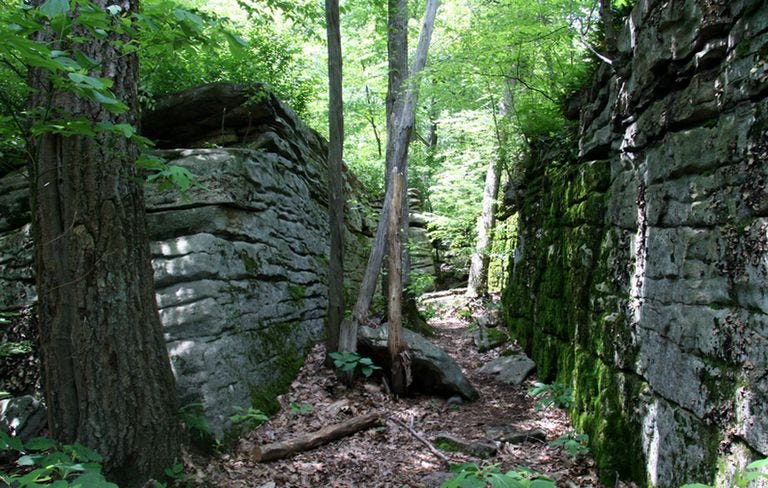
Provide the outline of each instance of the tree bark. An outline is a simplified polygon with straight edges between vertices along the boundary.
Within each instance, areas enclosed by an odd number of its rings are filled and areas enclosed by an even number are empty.
[[[125,488],[140,486],[151,477],[160,477],[179,452],[178,408],[174,383],[156,303],[146,227],[142,184],[135,166],[138,150],[134,142],[114,133],[102,132],[93,137],[44,134],[30,141],[30,172],[32,179],[33,232],[36,245],[36,278],[41,349],[51,436],[64,443],[80,442],[103,455],[106,475]],[[98,63],[98,72],[92,74],[113,80],[112,92],[130,108],[118,117],[92,101],[58,90],[43,72],[33,72],[32,106],[46,108],[53,117],[80,117],[93,122],[138,124],[137,84],[138,62],[135,54],[126,55],[115,46],[116,34],[60,49],[78,49]],[[125,12],[137,12],[137,3],[133,0],[120,2]],[[51,33],[40,33],[40,42],[52,42]],[[89,38],[89,34],[75,25],[75,33]],[[111,2],[94,0],[101,9]]]
[[[285,458],[296,453],[312,449],[321,445],[379,424],[381,420],[379,413],[373,412],[355,417],[346,421],[323,428],[316,432],[303,434],[289,440],[268,444],[254,448],[251,452],[252,459],[257,462],[263,462]]]
[[[386,100],[387,141],[385,167],[385,189],[389,188],[392,184],[394,162],[393,155],[398,119],[402,110],[404,99],[402,91],[403,83],[407,76],[408,68],[408,30],[407,26],[409,17],[408,0],[388,0],[388,22],[387,37],[388,59],[388,84]],[[404,174],[406,183],[399,197],[404,200],[401,206],[405,222],[408,218],[407,191],[407,170]],[[383,260],[384,272],[382,278],[382,292],[384,296],[388,296],[388,280],[387,276],[389,267],[388,260]],[[407,253],[402,258],[407,261]]]
[[[401,220],[401,199],[393,196],[401,194],[404,176],[396,166],[393,170],[392,184],[393,192],[392,207],[389,214],[388,231],[388,248],[389,262],[388,285],[388,350],[390,362],[390,382],[393,393],[400,396],[404,395],[407,387],[407,365],[403,360],[402,352],[408,349],[402,334],[402,299],[403,295],[402,268],[402,233],[400,228]]]
[[[415,109],[418,93],[418,75],[425,66],[439,0],[429,0],[426,11],[415,59],[408,80],[408,88],[405,92],[403,104],[395,133],[393,144],[392,160],[401,162],[398,167],[407,168],[407,149],[415,118]],[[382,263],[387,240],[387,230],[390,209],[392,202],[393,194],[391,184],[385,193],[385,198],[374,241],[353,313],[351,322],[355,337],[358,324],[365,322],[376,287],[376,282]]]
[[[488,288],[488,272],[490,261],[490,252],[492,243],[501,171],[502,159],[498,156],[489,165],[486,174],[481,215],[478,219],[477,226],[477,238],[475,250],[471,257],[471,261],[466,296],[472,298],[487,296]]]
[[[497,143],[497,157],[491,161],[488,167],[485,180],[481,213],[477,223],[477,238],[475,250],[471,257],[466,297],[475,298],[486,296],[488,292],[488,274],[490,262],[490,253],[494,236],[499,188],[502,167],[507,163],[507,151],[506,147],[508,138],[504,121],[508,118],[509,106],[511,105],[512,89],[508,86],[504,91],[504,99],[498,112],[498,118],[494,107],[494,120]],[[502,123],[498,123],[500,116]]]
[[[614,26],[614,16],[611,4],[611,0],[600,0],[600,15],[603,23],[605,50],[610,59],[616,51],[616,46],[617,42],[616,37],[616,30]]]
[[[350,333],[340,334],[344,308],[344,270],[343,266],[344,254],[344,205],[342,161],[343,157],[343,136],[342,60],[339,19],[339,0],[326,0],[326,11],[328,46],[329,98],[329,132],[330,136],[328,158],[329,204],[330,250],[328,289],[329,302],[327,324],[327,351],[354,351],[355,345],[349,343]],[[340,343],[340,335],[345,338],[345,343]]]

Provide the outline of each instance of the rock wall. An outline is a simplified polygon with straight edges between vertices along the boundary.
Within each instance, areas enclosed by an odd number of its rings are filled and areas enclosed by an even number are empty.
[[[161,102],[143,121],[145,134],[158,140],[160,147],[189,148],[160,151],[169,163],[190,169],[206,189],[194,188],[185,196],[147,186],[147,209],[158,303],[182,405],[200,404],[216,436],[223,436],[235,407],[254,407],[267,410],[275,406],[275,397],[293,378],[308,347],[322,337],[327,299],[328,238],[326,176],[326,143],[281,102],[259,86],[220,84],[193,89]],[[26,179],[22,173],[13,173],[0,180],[0,311],[16,310],[31,305],[35,299]],[[347,209],[347,287],[354,291],[367,259],[367,251],[375,223],[366,218],[365,198],[353,176],[347,174],[347,190],[358,204]]]
[[[512,194],[520,213],[518,244],[504,296],[507,322],[520,342],[536,361],[541,379],[569,383],[578,387],[572,414],[577,428],[591,435],[592,449],[606,483],[613,484],[617,475],[651,486],[671,487],[695,481],[733,487],[732,474],[750,459],[768,457],[768,143],[768,4],[759,0],[640,0],[626,21],[613,68],[601,66],[581,112],[578,154],[569,154],[552,141],[539,145],[525,164],[523,180]]]

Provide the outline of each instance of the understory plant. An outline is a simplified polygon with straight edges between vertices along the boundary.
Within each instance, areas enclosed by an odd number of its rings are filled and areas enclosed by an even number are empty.
[[[555,483],[548,478],[525,467],[519,467],[515,470],[505,472],[501,471],[498,464],[493,464],[482,467],[475,463],[466,463],[459,465],[452,465],[451,470],[455,475],[442,484],[440,488],[484,488],[489,485],[495,488],[555,488]]]
[[[33,438],[25,443],[19,438],[11,436],[4,431],[0,431],[0,451],[8,451],[16,455],[14,472],[0,471],[0,480],[4,485],[21,488],[47,486],[54,488],[119,488],[116,484],[108,482],[101,473],[102,457],[97,453],[78,443],[72,444],[61,444],[53,440],[41,437]]]
[[[550,446],[562,448],[566,452],[573,457],[576,457],[588,454],[589,450],[588,444],[589,440],[589,436],[587,434],[570,431],[551,442]]]
[[[375,370],[380,370],[381,368],[373,363],[372,359],[360,356],[358,353],[346,351],[344,352],[333,352],[329,354],[332,359],[337,370],[344,375],[353,376],[358,373],[367,378],[371,376]]]
[[[529,390],[529,394],[538,399],[536,406],[537,411],[550,407],[567,409],[571,407],[573,403],[573,388],[567,387],[560,383],[545,384],[538,382]]]

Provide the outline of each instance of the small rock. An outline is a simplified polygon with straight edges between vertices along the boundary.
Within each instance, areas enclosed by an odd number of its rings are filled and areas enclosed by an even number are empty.
[[[445,472],[435,472],[427,475],[421,478],[421,482],[424,487],[429,488],[439,488],[444,483],[455,476],[455,473]]]
[[[502,356],[487,363],[478,370],[479,373],[486,374],[495,375],[497,380],[509,384],[520,385],[535,368],[535,363],[524,354],[519,354],[512,356]]]
[[[509,336],[504,330],[493,328],[489,329],[481,326],[471,334],[474,343],[477,347],[479,352],[485,352],[491,350],[504,344],[509,340]]]
[[[520,444],[531,441],[547,442],[547,437],[546,432],[539,428],[522,431],[510,426],[503,425],[489,428],[486,432],[486,436],[490,439],[511,444]]]
[[[475,457],[482,458],[487,458],[495,456],[497,452],[497,444],[487,439],[470,442],[449,432],[441,432],[435,435],[433,441],[436,445],[444,450],[455,451],[460,451]]]
[[[446,400],[446,404],[449,406],[457,406],[463,404],[464,402],[461,396],[455,395],[453,396],[452,396]]]

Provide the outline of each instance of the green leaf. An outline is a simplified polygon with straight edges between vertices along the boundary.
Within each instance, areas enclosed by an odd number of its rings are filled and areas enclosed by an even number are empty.
[[[70,11],[70,5],[69,0],[48,0],[39,7],[40,12],[47,17],[51,19],[60,15],[64,15]]]
[[[26,450],[31,451],[44,451],[53,448],[57,446],[57,442],[51,439],[44,437],[35,437],[26,442]]]
[[[768,466],[768,458],[764,458],[766,459],[757,460],[748,464],[746,468],[749,469],[759,469]]]
[[[79,443],[62,446],[62,450],[70,455],[72,459],[84,462],[94,462],[99,463],[103,461],[103,457],[101,455],[87,447]]]
[[[85,473],[74,479],[70,484],[70,488],[120,488],[116,484],[108,482],[104,477],[104,476],[98,473]]]
[[[68,78],[78,85],[85,86],[92,88],[96,90],[105,90],[110,87],[103,81],[105,80],[78,73],[69,73]]]
[[[0,450],[4,450],[5,448],[9,448],[19,452],[24,450],[23,442],[17,437],[10,436],[6,431],[0,430]]]

